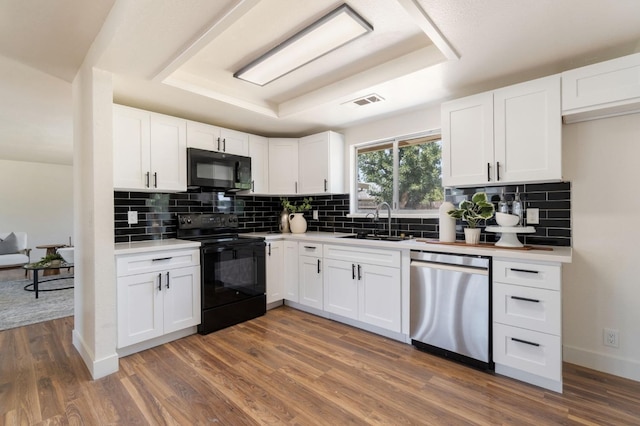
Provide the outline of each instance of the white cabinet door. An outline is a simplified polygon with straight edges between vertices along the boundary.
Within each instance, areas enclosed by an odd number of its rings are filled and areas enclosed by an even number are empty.
[[[637,113],[640,109],[640,52],[626,56],[567,71],[562,73],[562,110],[566,123],[570,123],[592,119],[631,113]]]
[[[561,167],[562,150],[561,145],[561,124],[560,74],[507,87],[494,91],[494,128],[496,181],[507,183],[558,180],[562,180]]]
[[[272,194],[298,194],[298,139],[282,138],[269,139],[269,192]]]
[[[324,278],[324,310],[336,314],[349,318],[358,319],[358,283],[356,271],[360,266],[350,262],[331,259],[325,259]]]
[[[493,162],[494,155],[493,130],[493,94],[488,92],[444,103],[441,109],[442,133],[442,156],[443,186],[448,187],[492,183],[495,179],[495,172]]]
[[[298,242],[292,241],[284,241],[284,299],[295,302],[299,302],[299,276],[298,272],[299,268],[298,249]]]
[[[311,307],[319,309],[323,309],[323,288],[322,259],[317,257],[303,256],[299,256],[299,303]]]
[[[284,273],[283,269],[284,263],[284,241],[266,242],[266,273],[267,277],[266,290],[267,294],[266,299],[267,304],[284,299]]]
[[[113,125],[114,129],[113,138],[113,157],[114,188],[135,190],[147,188],[146,179],[151,168],[150,161],[150,112],[143,111],[118,105],[113,105]]]
[[[187,187],[186,182],[186,120],[152,113],[150,122],[151,148],[150,153],[151,165],[150,188],[165,191],[186,191]]]
[[[251,193],[266,194],[269,192],[269,140],[264,137],[253,135],[249,135],[249,155],[251,159],[252,186]]]
[[[222,141],[220,136],[221,128],[216,126],[192,121],[187,121],[187,146],[189,147],[212,151],[222,151]]]
[[[299,184],[299,193],[304,194],[344,193],[344,137],[340,134],[333,132],[324,132],[301,138],[299,142],[299,168],[298,172]]]
[[[360,278],[360,284],[359,305],[358,309],[359,313],[358,319],[363,322],[390,330],[396,332],[401,332],[402,307],[401,300],[401,284],[400,269],[368,264],[363,264]]]
[[[154,272],[121,277],[117,281],[117,311],[118,347],[124,347],[163,335],[163,294],[161,288],[162,274]]]
[[[249,156],[249,134],[225,128],[221,128],[220,131],[221,145],[222,151],[231,154],[243,156]]]
[[[165,334],[200,324],[201,320],[201,289],[200,270],[199,266],[192,266],[192,267],[173,269],[162,274],[164,321],[164,332]]]

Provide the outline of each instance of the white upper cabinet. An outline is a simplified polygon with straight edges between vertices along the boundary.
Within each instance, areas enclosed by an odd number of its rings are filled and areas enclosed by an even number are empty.
[[[329,131],[301,138],[299,142],[299,160],[298,167],[299,193],[306,194],[344,193],[344,135]]]
[[[298,146],[299,140],[292,138],[270,138],[269,143],[269,193],[278,195],[295,194],[299,193],[298,188]]]
[[[560,89],[560,75],[547,77],[504,88],[494,91],[494,129],[495,181],[502,183],[511,183],[537,181],[562,180],[561,163],[561,151],[562,127]]]
[[[491,164],[493,164],[494,153],[493,148],[493,93],[482,93],[442,104],[441,118],[442,122],[442,159],[443,187],[478,184],[485,184],[492,176]]]
[[[640,111],[640,53],[631,55],[563,72],[562,77],[562,111],[565,122],[569,123],[636,112]]]
[[[249,135],[244,133],[207,124],[191,121],[187,121],[187,146],[212,151],[225,152],[230,154],[248,156],[249,154]]]
[[[166,192],[186,191],[186,120],[114,104],[113,113],[114,138],[113,142],[114,164],[114,188],[122,190],[132,190]]]
[[[560,98],[560,75],[555,75],[448,102],[442,105],[442,128],[443,144],[442,157],[444,186],[467,186],[561,180],[561,125]]]
[[[269,140],[265,137],[254,135],[249,135],[249,155],[251,159],[252,187],[249,193],[262,194],[267,194],[269,191]]]

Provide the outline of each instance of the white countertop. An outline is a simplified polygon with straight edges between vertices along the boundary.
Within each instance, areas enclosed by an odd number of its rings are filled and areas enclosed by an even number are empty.
[[[261,237],[269,241],[284,239],[296,241],[315,241],[321,243],[325,243],[393,249],[421,250],[435,252],[489,256],[503,258],[566,263],[571,263],[573,250],[569,247],[540,246],[546,248],[552,248],[552,250],[518,250],[495,247],[466,247],[462,245],[455,245],[435,244],[410,240],[394,242],[347,238],[342,237],[354,234],[319,232],[307,232],[303,234],[282,233],[254,233],[240,234],[249,237]]]
[[[115,243],[115,255],[132,254],[167,250],[174,249],[199,248],[201,244],[201,242],[176,239],[169,239],[165,240],[152,240],[127,243]]]

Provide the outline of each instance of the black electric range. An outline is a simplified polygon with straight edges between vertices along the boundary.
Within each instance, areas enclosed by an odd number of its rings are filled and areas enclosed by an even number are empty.
[[[202,320],[197,330],[201,334],[206,334],[266,314],[266,279],[265,242],[263,238],[244,237],[237,233],[238,218],[235,214],[217,213],[201,214],[178,215],[178,223],[177,238],[201,242],[201,288]]]

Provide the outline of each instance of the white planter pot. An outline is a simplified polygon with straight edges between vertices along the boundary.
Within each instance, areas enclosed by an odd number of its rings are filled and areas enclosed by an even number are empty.
[[[305,233],[307,229],[307,222],[302,213],[293,213],[289,215],[289,224],[291,233]]]
[[[481,229],[479,228],[464,228],[465,238],[466,245],[467,244],[471,244],[476,245],[479,243],[480,237],[480,233]]]

